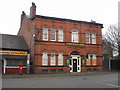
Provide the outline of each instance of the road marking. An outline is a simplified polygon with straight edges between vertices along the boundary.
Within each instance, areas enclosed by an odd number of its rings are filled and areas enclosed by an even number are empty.
[[[111,84],[106,84],[106,85],[114,87],[118,87],[116,88],[120,87],[120,86]]]

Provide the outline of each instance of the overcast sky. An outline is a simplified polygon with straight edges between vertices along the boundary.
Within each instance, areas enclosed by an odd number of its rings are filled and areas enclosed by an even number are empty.
[[[37,8],[36,13],[38,14],[36,15],[41,15],[55,17],[71,19],[76,20],[88,21],[89,22],[92,20],[97,21],[95,22],[100,23],[104,25],[103,33],[105,33],[105,32],[109,26],[109,25],[113,24],[117,24],[118,22],[118,1],[120,1],[120,0],[0,0],[0,18],[1,26],[0,24],[1,30],[0,28],[0,33],[4,34],[8,34],[17,35],[17,33],[20,27],[20,19],[22,11],[25,11],[26,14],[29,15],[31,4],[33,2],[36,4]]]

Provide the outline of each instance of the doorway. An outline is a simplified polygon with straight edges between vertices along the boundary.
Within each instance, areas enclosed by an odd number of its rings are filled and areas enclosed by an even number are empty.
[[[77,59],[73,59],[73,72],[77,72]]]

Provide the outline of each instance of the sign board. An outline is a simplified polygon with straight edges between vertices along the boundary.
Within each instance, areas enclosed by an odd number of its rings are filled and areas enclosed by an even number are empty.
[[[108,56],[108,54],[103,54],[103,56]]]
[[[66,60],[66,64],[69,65],[70,65],[70,58],[67,58]]]
[[[21,55],[26,56],[27,54],[27,52],[25,51],[14,51],[4,50],[0,50],[0,55]]]

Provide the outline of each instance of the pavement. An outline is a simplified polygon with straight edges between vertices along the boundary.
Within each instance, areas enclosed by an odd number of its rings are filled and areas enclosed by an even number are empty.
[[[89,75],[93,75],[106,74],[115,73],[113,72],[108,72],[102,71],[98,71],[96,72],[87,72],[73,73],[54,73],[40,74],[21,74],[23,75],[15,74],[4,74],[2,75],[2,79],[6,79],[19,78],[41,78],[46,77],[44,78],[49,77],[63,77],[76,76],[80,76]]]

